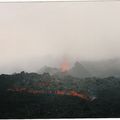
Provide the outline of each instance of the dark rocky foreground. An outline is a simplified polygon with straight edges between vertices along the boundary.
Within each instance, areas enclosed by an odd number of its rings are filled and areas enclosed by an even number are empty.
[[[107,118],[105,117],[111,118],[115,117],[120,117],[120,105],[119,100],[113,101],[115,100],[108,100],[104,98],[100,98],[93,101],[92,102],[83,100],[77,97],[67,96],[42,94],[40,95],[26,94],[10,93],[6,93],[0,97],[0,118],[24,118],[100,118]]]
[[[120,78],[115,77],[99,78],[94,77],[81,79],[72,77],[73,76],[61,76],[63,77],[56,76],[52,76],[47,73],[42,74],[21,72],[21,73],[14,74],[10,75],[6,75],[4,74],[0,75],[0,118],[12,119],[14,118],[18,119],[19,118],[27,119],[32,118],[116,118],[120,117]],[[78,93],[82,93],[82,95],[88,92],[88,96],[94,96],[97,98],[95,99],[82,99],[82,97],[78,97],[79,95],[76,96],[76,92]],[[52,94],[45,93],[47,92],[41,94],[40,91],[45,91],[57,91],[57,93],[61,91],[69,91],[67,92],[69,93],[60,95],[61,94],[56,94],[50,93]],[[32,93],[27,91],[32,90]],[[70,91],[75,91],[71,93]]]

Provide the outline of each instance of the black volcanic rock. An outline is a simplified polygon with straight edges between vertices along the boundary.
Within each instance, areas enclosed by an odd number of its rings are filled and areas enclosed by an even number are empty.
[[[49,73],[39,74],[35,73],[31,73],[21,72],[22,73],[11,74],[13,75],[8,75],[4,74],[0,75],[0,118],[7,118],[11,119],[15,118],[24,118],[22,119],[29,118],[68,118],[72,117],[77,118],[94,118],[96,117],[101,118],[110,117],[108,118],[115,117],[120,117],[120,92],[119,94],[120,88],[120,78],[113,77],[103,78],[98,78],[94,77],[88,78],[76,78],[69,76],[64,76],[63,79],[59,79],[54,76],[49,75]],[[79,97],[75,96],[62,95],[50,94],[42,93],[44,94],[35,94],[36,89],[37,90],[43,90],[47,91],[50,90],[54,91],[59,90],[76,91],[80,92],[84,91],[90,94],[90,96],[95,96],[95,99],[92,99],[89,101],[84,100]],[[74,67],[77,67],[77,71],[81,67],[81,63],[76,63]],[[27,92],[25,92],[29,90],[34,90],[34,94]],[[22,93],[20,90],[20,88],[26,88]],[[10,91],[12,87],[16,89],[16,91]]]

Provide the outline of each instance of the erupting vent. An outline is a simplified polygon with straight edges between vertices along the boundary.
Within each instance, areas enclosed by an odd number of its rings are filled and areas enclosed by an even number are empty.
[[[70,68],[70,67],[69,63],[67,59],[64,59],[64,60],[60,67],[61,68],[61,72],[67,72]]]

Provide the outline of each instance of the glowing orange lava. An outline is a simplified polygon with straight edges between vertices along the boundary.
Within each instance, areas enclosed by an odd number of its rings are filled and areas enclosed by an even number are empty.
[[[61,65],[60,68],[61,66],[61,72],[67,72],[70,68],[70,66],[67,59],[65,59]]]
[[[60,90],[51,91],[51,90],[46,91],[44,90],[35,90],[30,88],[28,89],[24,88],[20,87],[22,88],[17,88],[11,89],[13,88],[8,89],[8,91],[15,92],[25,93],[38,94],[52,94],[63,95],[74,96],[79,97],[84,100],[90,100],[91,99],[90,96],[82,92],[78,92],[73,90],[72,91]]]

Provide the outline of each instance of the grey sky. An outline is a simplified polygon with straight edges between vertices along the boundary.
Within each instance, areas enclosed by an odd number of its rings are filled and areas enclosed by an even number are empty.
[[[30,71],[34,70],[40,66],[47,63],[52,65],[56,59],[55,64],[59,63],[63,56],[66,55],[73,59],[86,60],[98,60],[112,58],[116,57],[120,57],[119,50],[120,52],[120,2],[84,2],[80,3],[74,2],[69,3],[65,2],[51,2],[47,3],[0,3],[0,63],[0,73],[8,73],[21,70],[22,69]]]

